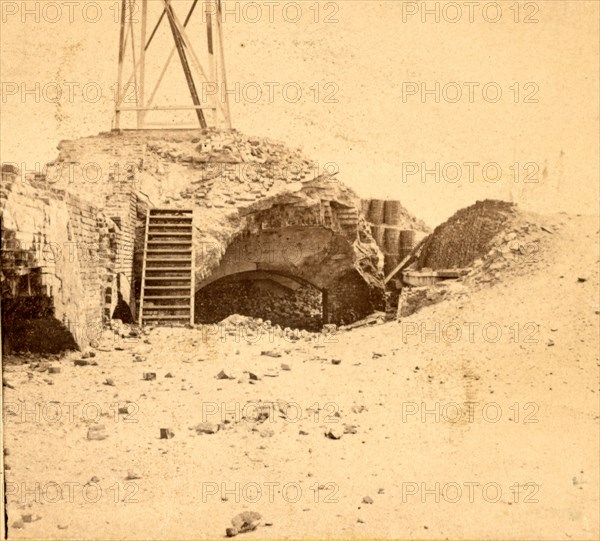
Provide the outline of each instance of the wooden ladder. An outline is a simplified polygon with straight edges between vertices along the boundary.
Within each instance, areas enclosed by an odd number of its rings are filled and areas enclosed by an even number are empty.
[[[148,213],[146,223],[146,231],[139,318],[140,325],[151,323],[158,325],[187,324],[194,324],[194,259],[193,236],[193,211],[189,209],[183,210],[179,209],[153,208]]]

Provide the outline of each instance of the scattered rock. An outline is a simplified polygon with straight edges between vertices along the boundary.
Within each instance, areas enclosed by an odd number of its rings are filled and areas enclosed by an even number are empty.
[[[78,359],[80,360],[74,360],[74,366],[86,366],[90,365],[90,362],[86,360],[82,359]]]
[[[127,404],[118,408],[118,413],[121,414],[129,414],[129,405],[130,403]]]
[[[338,365],[341,364],[342,361],[339,359],[332,359],[331,363],[334,365]]]
[[[103,384],[107,386],[115,386],[114,380],[111,378],[106,378]]]
[[[269,351],[271,350],[267,351],[261,351],[261,355],[275,358],[279,358],[282,356],[281,353],[274,351]]]
[[[143,374],[143,380],[148,381],[156,380],[156,373],[152,372],[146,372],[144,373]]]
[[[161,428],[160,431],[160,439],[172,439],[174,436],[174,434],[170,429],[166,428]]]
[[[331,427],[326,430],[325,432],[325,436],[330,439],[337,440],[341,438],[344,433],[344,431],[342,427],[336,426],[335,427]]]
[[[228,379],[226,380],[235,379],[231,376],[230,376],[227,374],[222,370],[217,374],[216,379],[221,380],[223,380]]]
[[[89,427],[87,434],[87,440],[105,440],[108,436],[106,432],[106,428],[105,425],[98,424],[93,426]]]
[[[258,512],[246,511],[235,516],[231,521],[233,528],[227,528],[226,533],[228,537],[232,537],[238,534],[255,530],[258,526],[262,517]]]
[[[51,374],[57,374],[61,372],[61,368],[60,367],[52,366],[48,368],[48,373]]]
[[[174,378],[174,376],[169,372],[163,377],[168,378]]]
[[[357,427],[354,425],[348,425],[344,424],[344,434],[356,434],[357,432]]]
[[[141,479],[141,476],[136,472],[132,470],[128,470],[127,477],[126,475],[126,480],[134,480]]]
[[[17,529],[22,529],[24,526],[24,524],[22,520],[20,519],[14,522],[13,523],[11,527]]]
[[[577,279],[578,283],[583,283],[587,281],[587,278],[583,277],[578,277]]]
[[[363,503],[366,504],[373,504],[373,499],[369,496],[364,496],[362,500]]]
[[[287,371],[291,371],[291,367],[287,364],[283,363],[281,365],[281,370]]]
[[[214,423],[204,422],[200,423],[193,428],[198,435],[203,434],[214,434],[218,432],[220,428],[220,425]]]

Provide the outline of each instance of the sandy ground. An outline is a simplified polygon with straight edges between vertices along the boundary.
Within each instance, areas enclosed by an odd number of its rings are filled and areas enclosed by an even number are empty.
[[[34,363],[5,365],[5,408],[6,481],[10,538],[222,538],[233,516],[248,509],[263,515],[258,529],[240,535],[246,538],[446,538],[597,539],[599,490],[598,287],[598,218],[557,216],[562,225],[549,250],[541,251],[539,268],[527,276],[508,276],[500,284],[424,309],[404,321],[293,341],[262,335],[253,344],[229,334],[203,336],[200,329],[156,329],[138,339],[118,342],[95,351],[97,366],[73,366],[79,352],[48,363],[62,368],[56,375],[41,371]],[[107,438],[89,441],[86,435],[98,416]],[[199,434],[189,428],[205,421],[222,426],[215,434]],[[259,423],[257,402],[278,403],[265,408],[269,416]],[[174,438],[159,440],[160,428],[171,428]],[[439,323],[440,333],[420,333],[419,324],[432,329]],[[129,400],[130,415],[114,413]],[[157,380],[143,381],[143,372],[156,372]],[[221,370],[236,379],[216,379]],[[115,386],[102,384],[111,377]],[[457,324],[463,334],[456,340]]]

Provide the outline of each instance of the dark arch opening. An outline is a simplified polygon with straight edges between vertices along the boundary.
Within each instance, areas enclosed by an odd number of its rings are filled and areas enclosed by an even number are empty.
[[[118,291],[118,299],[114,312],[113,310],[112,319],[117,319],[121,320],[124,324],[130,324],[134,322],[132,312],[129,306],[124,300],[122,294]]]
[[[232,274],[211,282],[195,293],[195,322],[206,324],[216,323],[233,314],[238,314],[270,321],[274,325],[317,332],[321,330],[324,322],[324,312],[323,291],[304,279],[287,273],[259,270]]]

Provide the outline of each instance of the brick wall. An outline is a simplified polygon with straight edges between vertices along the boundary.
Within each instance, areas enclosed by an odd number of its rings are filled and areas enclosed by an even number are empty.
[[[3,171],[3,181],[0,193],[0,210],[2,222],[2,242],[1,275],[3,299],[2,311],[4,335],[8,335],[14,345],[31,348],[32,341],[45,342],[34,334],[42,328],[40,319],[49,318],[70,333],[77,346],[84,348],[102,332],[102,327],[110,315],[116,292],[118,270],[131,277],[133,270],[120,260],[118,254],[125,256],[127,236],[109,217],[71,193],[49,187],[42,179],[25,180],[14,171]],[[30,306],[49,305],[49,309],[38,314],[22,312],[25,298]],[[34,336],[17,336],[21,333]]]

